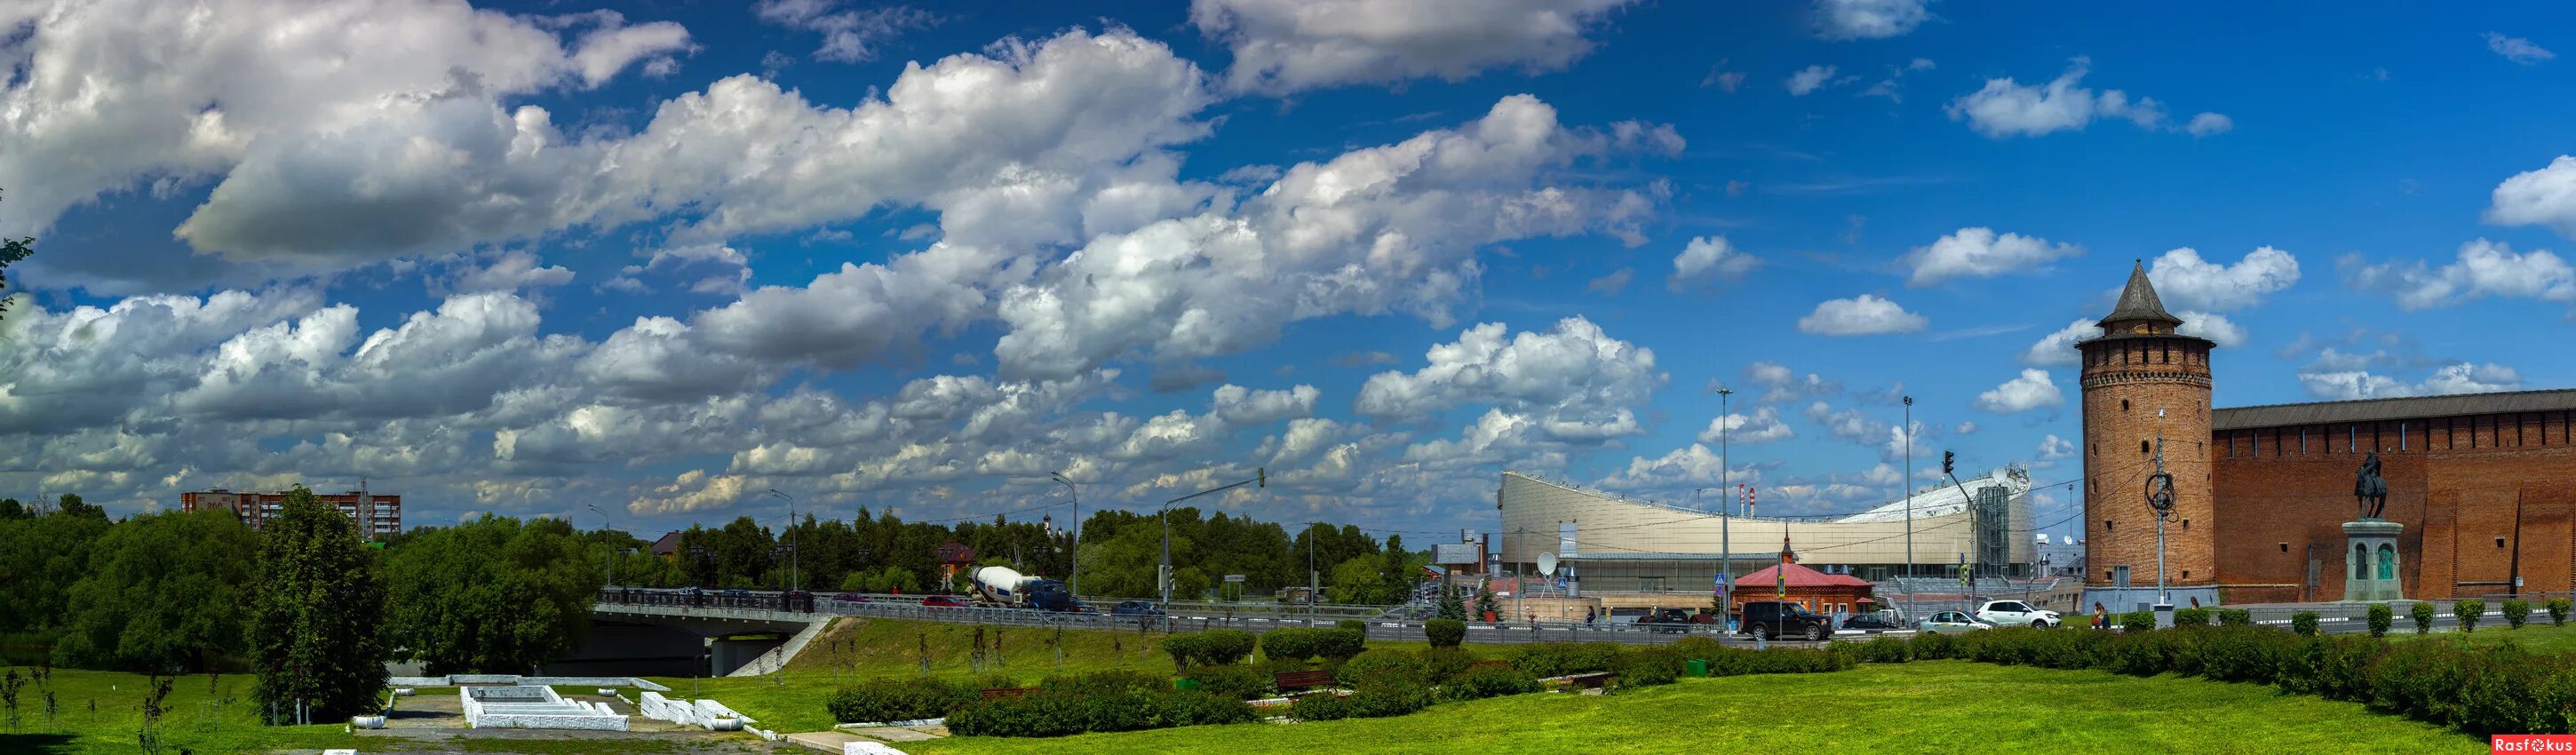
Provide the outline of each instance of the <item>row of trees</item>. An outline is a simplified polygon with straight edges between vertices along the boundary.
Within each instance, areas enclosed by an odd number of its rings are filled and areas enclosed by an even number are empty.
[[[870,511],[849,522],[808,517],[776,532],[745,516],[718,528],[690,527],[673,558],[655,557],[645,540],[618,530],[579,531],[566,521],[491,516],[447,527],[422,527],[372,543],[361,540],[344,515],[299,489],[261,533],[224,511],[158,512],[114,521],[73,494],[42,508],[0,501],[0,634],[50,640],[58,665],[158,673],[258,671],[268,700],[304,700],[336,715],[350,688],[379,684],[384,660],[418,660],[432,673],[525,673],[578,647],[587,631],[590,601],[602,585],[761,587],[938,591],[938,546],[954,540],[978,551],[978,565],[1007,565],[1032,574],[1061,577],[1072,567],[1074,543],[1068,531],[1026,521],[910,522]],[[1277,524],[1183,507],[1163,517],[1112,510],[1093,513],[1080,542],[1083,593],[1111,597],[1151,597],[1168,520],[1176,596],[1204,595],[1227,574],[1245,574],[1247,592],[1258,594],[1304,584],[1310,548],[1329,602],[1391,604],[1408,598],[1426,554],[1406,550],[1396,535],[1377,542],[1356,527],[1310,524],[1293,535]]]
[[[1008,566],[1026,573],[1062,578],[1072,574],[1076,546],[1068,529],[1024,521],[906,522],[892,515],[862,509],[853,521],[819,520],[811,515],[778,532],[744,516],[718,528],[695,526],[681,532],[675,559],[663,563],[640,553],[617,557],[616,578],[619,584],[876,591],[941,591],[938,546],[953,540],[976,551],[976,566]],[[1414,572],[1429,560],[1428,554],[1404,550],[1397,535],[1382,544],[1356,527],[1310,523],[1292,537],[1280,524],[1178,507],[1162,515],[1114,510],[1093,511],[1081,530],[1079,584],[1085,594],[1114,597],[1153,597],[1168,524],[1175,596],[1205,595],[1227,575],[1244,574],[1247,593],[1264,594],[1308,583],[1309,553],[1329,601],[1388,605],[1409,598]],[[643,547],[642,540],[606,530],[592,538],[606,550],[589,557],[604,572],[608,553]]]

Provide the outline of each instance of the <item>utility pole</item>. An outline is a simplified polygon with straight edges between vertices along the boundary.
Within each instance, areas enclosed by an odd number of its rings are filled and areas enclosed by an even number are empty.
[[[1072,537],[1072,557],[1069,568],[1071,572],[1068,576],[1068,592],[1079,602],[1079,557],[1081,517],[1079,508],[1078,489],[1076,484],[1061,472],[1050,472],[1050,477],[1056,482],[1066,487],[1073,506]]]
[[[1905,526],[1906,552],[1905,577],[1912,577],[1916,562],[1913,546],[1913,517],[1911,475],[1911,441],[1912,431],[1910,413],[1913,400],[1909,394],[1901,398],[1904,406],[1904,454]],[[1906,617],[1912,620],[1915,609],[1910,583],[1906,583]]]
[[[1320,530],[1326,525],[1319,521],[1309,521],[1307,533],[1310,566],[1309,571],[1309,591],[1306,597],[1309,609],[1307,626],[1312,627],[1316,619],[1319,584],[1319,574],[1317,570],[1316,551],[1319,544]]]

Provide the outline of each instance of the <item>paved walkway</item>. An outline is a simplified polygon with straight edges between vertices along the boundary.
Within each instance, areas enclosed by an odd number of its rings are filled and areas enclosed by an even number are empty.
[[[784,739],[794,744],[834,755],[844,753],[844,744],[856,742],[896,745],[901,743],[928,740],[948,736],[945,727],[927,726],[923,727],[877,727],[791,734],[785,735]]]

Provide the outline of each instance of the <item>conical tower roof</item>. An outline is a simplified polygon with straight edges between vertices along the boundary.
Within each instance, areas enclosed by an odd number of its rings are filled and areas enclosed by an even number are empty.
[[[2131,321],[2155,321],[2177,326],[2183,322],[2165,310],[2141,262],[2136,263],[2114,310],[2098,323],[2107,329],[2112,323]]]

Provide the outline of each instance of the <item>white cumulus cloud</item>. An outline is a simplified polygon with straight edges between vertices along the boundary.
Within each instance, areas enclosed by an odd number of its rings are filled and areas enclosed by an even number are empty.
[[[2045,407],[2061,406],[2064,402],[2062,394],[2054,384],[2047,371],[2039,369],[2023,369],[2019,376],[1979,395],[1972,407],[1986,411],[2000,413],[2017,413]]]
[[[2000,233],[1985,227],[1968,227],[1942,237],[1930,245],[1913,249],[1900,260],[1913,270],[1908,282],[1910,286],[1927,286],[1952,277],[1989,277],[2016,272],[2045,272],[2053,261],[2082,254],[2082,247],[2014,233]]]
[[[2500,183],[2491,193],[2491,206],[2483,213],[2486,222],[2504,225],[2545,225],[2565,237],[2576,238],[2576,156],[2560,155],[2545,167],[2517,174]]]
[[[1760,264],[1760,259],[1736,249],[1724,236],[1702,236],[1692,238],[1683,251],[1673,258],[1673,272],[1667,283],[1669,289],[1678,293],[1704,281],[1735,281]]]
[[[2097,118],[2127,120],[2144,129],[2173,130],[2164,103],[2117,89],[2096,90],[2079,84],[2090,70],[2090,59],[2077,57],[2063,74],[2044,85],[2024,85],[2010,77],[1990,79],[1978,90],[1956,98],[1944,109],[1953,120],[1965,120],[1979,134],[1998,139],[2014,136],[2040,136],[2059,131],[2080,131]],[[2222,124],[2233,127],[2223,114],[2201,113],[2183,128],[2204,136]]]
[[[1814,12],[1819,36],[1826,39],[1845,40],[1890,38],[1907,34],[1932,17],[1926,6],[1928,0],[1817,0]]]
[[[1192,0],[1189,20],[1201,33],[1227,46],[1234,58],[1226,82],[1236,90],[1278,94],[1355,83],[1393,83],[1420,77],[1459,81],[1489,69],[1515,66],[1534,72],[1562,70],[1589,53],[1595,45],[1588,35],[1614,12],[1636,0]]]
[[[1869,294],[1864,294],[1853,298],[1828,300],[1819,304],[1812,312],[1798,320],[1798,330],[1809,334],[1833,336],[1851,336],[1919,332],[1928,327],[1928,319],[1906,311],[1895,302]]]

